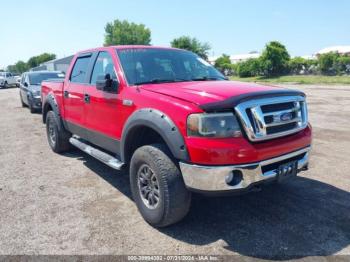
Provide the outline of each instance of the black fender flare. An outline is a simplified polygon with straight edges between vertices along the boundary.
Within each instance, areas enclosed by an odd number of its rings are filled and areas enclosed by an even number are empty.
[[[48,108],[51,107],[53,111],[56,115],[59,120],[59,129],[66,129],[63,121],[62,120],[59,110],[58,104],[53,94],[48,94],[44,102],[43,101],[42,112],[42,120],[45,125],[46,121],[46,117],[48,110],[49,112]]]
[[[158,110],[150,108],[145,108],[136,111],[129,117],[125,124],[122,132],[121,145],[121,158],[123,162],[127,161],[126,156],[126,152],[128,137],[136,127],[145,126],[152,129],[158,133],[166,143],[174,157],[177,159],[187,161],[189,160],[189,156],[185,142],[183,137],[179,130],[170,117]]]

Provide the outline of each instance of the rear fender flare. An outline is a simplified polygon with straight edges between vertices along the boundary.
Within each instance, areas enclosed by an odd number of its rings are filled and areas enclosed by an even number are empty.
[[[54,112],[59,120],[58,128],[64,130],[68,130],[65,128],[64,121],[62,121],[61,115],[59,109],[58,104],[53,94],[48,94],[43,104],[42,111],[42,120],[45,125],[46,121],[46,117],[48,110],[49,112],[48,108],[51,107],[53,112]]]

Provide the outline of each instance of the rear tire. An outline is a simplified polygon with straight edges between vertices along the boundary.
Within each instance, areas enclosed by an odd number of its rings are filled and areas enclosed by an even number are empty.
[[[153,144],[138,148],[133,155],[130,164],[130,181],[133,198],[141,214],[146,221],[153,226],[158,227],[164,227],[176,223],[185,217],[189,210],[191,201],[191,193],[186,188],[180,171],[176,163],[171,156],[171,154],[166,146],[162,144]]]
[[[71,148],[71,144],[69,143],[69,139],[72,135],[70,133],[63,129],[59,122],[59,118],[57,116],[53,111],[49,111],[47,114],[46,119],[46,126],[47,136],[48,142],[52,150],[57,153],[61,153],[69,151]]]

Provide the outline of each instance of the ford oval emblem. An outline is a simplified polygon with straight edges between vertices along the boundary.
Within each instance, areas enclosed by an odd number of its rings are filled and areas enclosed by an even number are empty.
[[[282,113],[280,116],[280,120],[283,121],[287,121],[292,120],[292,113],[288,112],[289,113]]]

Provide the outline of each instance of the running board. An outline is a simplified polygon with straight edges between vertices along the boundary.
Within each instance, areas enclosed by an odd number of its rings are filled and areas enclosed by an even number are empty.
[[[83,142],[78,138],[72,136],[69,140],[70,143],[74,146],[93,157],[109,166],[110,167],[120,171],[123,166],[125,164],[118,159],[102,151],[87,144]]]

